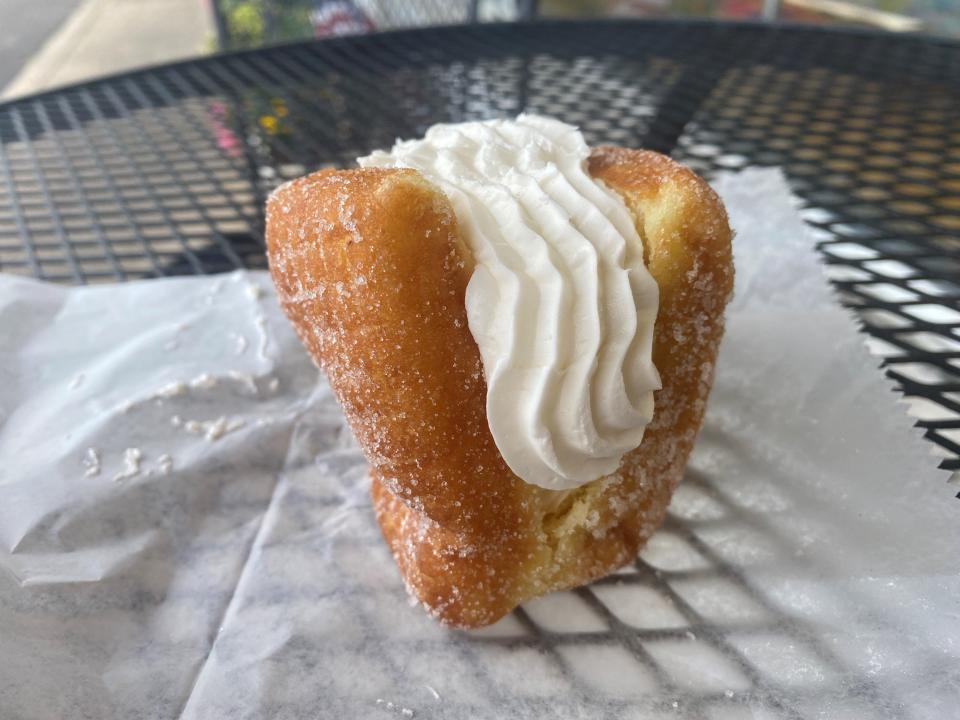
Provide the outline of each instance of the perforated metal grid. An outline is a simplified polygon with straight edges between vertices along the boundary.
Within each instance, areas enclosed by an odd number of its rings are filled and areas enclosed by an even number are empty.
[[[288,46],[159,68],[0,105],[0,269],[55,281],[81,283],[264,266],[262,200],[276,182],[326,164],[348,165],[355,157],[439,122],[534,111],[580,124],[590,141],[652,147],[673,154],[704,173],[753,164],[782,166],[805,205],[803,214],[815,229],[843,300],[855,307],[931,439],[946,451],[945,468],[960,469],[960,302],[960,127],[960,47],[947,41],[817,30],[670,22],[510,25],[421,30]]]

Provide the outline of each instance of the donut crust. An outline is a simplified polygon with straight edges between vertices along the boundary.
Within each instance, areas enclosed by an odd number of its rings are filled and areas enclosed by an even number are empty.
[[[733,288],[732,235],[721,200],[702,179],[673,160],[653,152],[599,146],[588,160],[590,174],[620,194],[636,219],[647,266],[660,288],[660,306],[654,332],[653,358],[664,385],[655,395],[656,412],[640,447],[625,455],[617,472],[568,492],[548,491],[526,483],[509,471],[494,442],[485,416],[486,388],[479,350],[468,328],[464,297],[473,264],[448,198],[416,170],[385,168],[321,171],[278,187],[268,201],[266,238],[270,269],[282,307],[313,358],[325,372],[371,468],[371,495],[379,524],[409,590],[431,614],[445,624],[470,628],[491,624],[524,601],[551,591],[584,584],[630,562],[662,521],[701,424],[723,328],[723,311]]]

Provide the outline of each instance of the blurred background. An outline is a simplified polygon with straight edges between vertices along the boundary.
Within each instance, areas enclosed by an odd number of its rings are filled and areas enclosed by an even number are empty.
[[[960,0],[0,0],[0,98],[11,98],[138,67],[220,51],[249,48],[267,44],[415,26],[541,18],[703,18],[721,20],[785,21],[821,25],[855,26],[891,32],[920,32],[960,39]]]

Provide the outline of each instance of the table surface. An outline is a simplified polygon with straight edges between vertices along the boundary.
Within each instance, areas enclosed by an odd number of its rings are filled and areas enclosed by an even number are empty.
[[[210,58],[122,75],[0,105],[0,270],[71,284],[263,267],[263,202],[277,182],[325,165],[342,165],[399,137],[417,136],[434,123],[536,112],[578,124],[592,144],[610,143],[665,151],[705,174],[752,165],[781,166],[803,204],[803,215],[813,228],[841,300],[856,308],[889,372],[904,391],[928,436],[944,451],[943,467],[960,469],[960,105],[960,44],[928,38],[751,25],[680,22],[598,22],[491,25],[419,30],[284,46]]]
[[[536,112],[578,124],[592,142],[658,148],[706,174],[753,165],[782,167],[799,199],[842,300],[856,308],[892,376],[912,401],[928,436],[947,454],[943,465],[960,469],[960,181],[960,46],[939,40],[794,28],[663,22],[475,26],[411,31],[279,47],[145,70],[0,105],[0,270],[71,284],[264,267],[262,214],[265,195],[279,182],[323,165],[342,165],[401,136],[418,136],[432,123]],[[638,559],[633,573],[616,579],[653,588],[681,612],[702,637],[750,677],[752,697],[767,697],[756,669],[667,585],[660,572]],[[662,675],[663,668],[637,648],[638,631],[620,622],[591,589],[575,591],[609,626],[590,638],[613,642]],[[559,645],[577,641],[570,633],[551,631],[526,610],[517,611],[528,645],[553,658]],[[753,597],[761,596],[700,542],[711,567]],[[777,718],[803,716],[771,695]],[[699,544],[685,524],[673,520],[667,530]],[[817,647],[818,662],[830,666],[830,649]],[[738,697],[706,698],[703,702],[739,702]],[[693,479],[688,492],[708,492]]]
[[[433,123],[537,111],[580,125],[590,142],[649,147],[667,152],[705,174],[752,165],[782,166],[818,239],[841,300],[856,308],[890,374],[903,389],[928,436],[943,450],[945,468],[960,469],[960,124],[960,45],[945,40],[816,29],[688,22],[595,22],[490,25],[418,30],[284,46],[161,67],[105,79],[0,105],[0,270],[59,282],[82,283],[263,267],[263,198],[277,182],[324,165],[342,165],[399,137],[417,136]]]

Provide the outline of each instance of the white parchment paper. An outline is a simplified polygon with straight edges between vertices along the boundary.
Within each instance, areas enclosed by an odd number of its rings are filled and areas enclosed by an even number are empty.
[[[960,502],[863,344],[851,316],[833,301],[780,174],[752,170],[716,181],[736,228],[737,287],[707,421],[667,522],[632,567],[594,586],[537,600],[495,626],[472,634],[442,629],[409,601],[372,517],[364,465],[330,393],[277,308],[266,274],[248,273],[71,289],[0,276],[0,719],[69,718],[313,718],[699,717],[948,718],[960,704]]]

